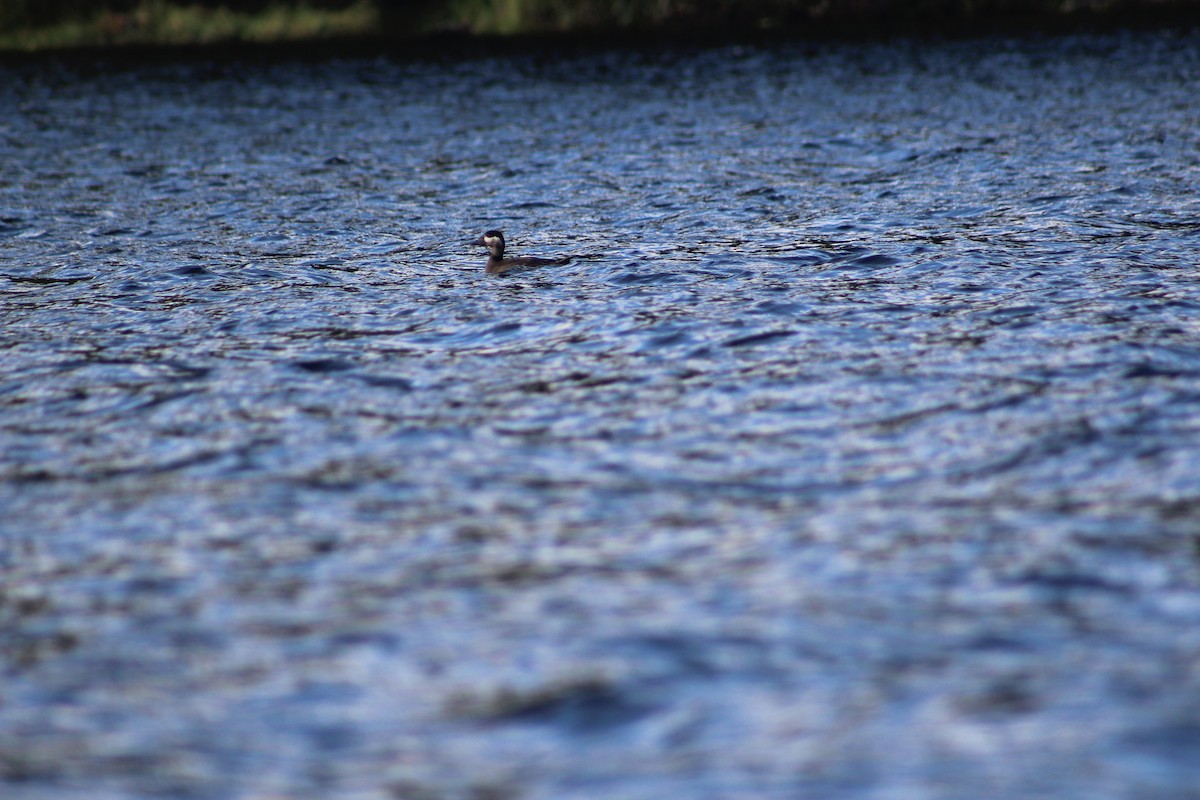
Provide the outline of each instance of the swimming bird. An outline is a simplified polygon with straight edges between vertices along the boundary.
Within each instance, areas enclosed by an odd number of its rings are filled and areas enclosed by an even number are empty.
[[[471,244],[486,247],[490,253],[486,265],[486,272],[490,274],[500,274],[518,267],[535,267],[566,264],[571,257],[551,258],[543,258],[527,256],[523,257],[505,257],[505,239],[502,231],[496,230],[489,230]]]

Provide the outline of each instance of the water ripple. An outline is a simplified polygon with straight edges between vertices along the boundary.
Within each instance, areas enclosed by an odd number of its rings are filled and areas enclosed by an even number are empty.
[[[1194,34],[1146,32],[1060,38],[791,45],[450,58],[1,67],[0,194],[0,664],[0,794],[35,798],[88,788],[99,795],[621,797],[1182,796],[1194,788],[1199,639],[1200,311]],[[491,277],[469,240],[499,226],[514,253],[574,257],[565,265]]]

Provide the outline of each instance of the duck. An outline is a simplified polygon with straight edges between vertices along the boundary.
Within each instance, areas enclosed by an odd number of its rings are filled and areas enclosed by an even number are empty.
[[[570,257],[550,258],[544,258],[528,256],[520,257],[505,257],[505,241],[503,232],[499,230],[489,230],[471,244],[478,246],[482,246],[488,249],[489,253],[485,271],[489,274],[500,274],[519,267],[529,268],[565,264],[570,261]]]

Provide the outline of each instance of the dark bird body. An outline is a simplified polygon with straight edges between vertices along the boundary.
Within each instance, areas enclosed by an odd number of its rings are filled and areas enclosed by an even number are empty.
[[[500,274],[515,268],[526,268],[566,264],[571,257],[556,258],[522,257],[505,257],[505,240],[502,232],[498,230],[490,230],[483,234],[480,238],[473,242],[474,245],[486,247],[490,253],[486,265],[486,272],[490,274]]]

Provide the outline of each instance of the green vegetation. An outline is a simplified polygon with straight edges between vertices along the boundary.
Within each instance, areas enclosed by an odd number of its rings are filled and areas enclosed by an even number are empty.
[[[25,12],[20,3],[6,3],[0,0],[0,50],[32,50],[88,46],[146,44],[161,45],[235,42],[280,42],[371,35],[379,30],[381,13],[373,0],[360,0],[344,7],[320,8],[305,2],[274,2],[255,8],[231,8],[226,5],[210,5],[164,0],[141,0],[134,4],[111,3],[81,4],[58,3],[62,13],[51,15]]]
[[[887,31],[897,25],[916,30],[959,24],[981,25],[1000,20],[1057,23],[1085,20],[1120,20],[1124,21],[1200,19],[1200,0],[582,0],[458,0],[450,4],[454,17],[446,22],[479,33],[502,34],[618,30],[635,32],[682,31],[728,34],[779,31],[864,30]]]
[[[0,0],[0,50],[32,50],[86,46],[203,44],[233,42],[279,42],[336,39],[416,37],[446,31],[485,35],[620,32],[647,34],[702,32],[728,35],[768,31],[812,32],[834,27],[885,30],[898,23],[910,29],[1002,20],[1072,21],[1076,19],[1138,21],[1147,19],[1200,20],[1200,0],[99,0]]]
[[[707,32],[743,33],[865,25],[881,29],[897,22],[914,27],[999,18],[1057,18],[1132,14],[1142,12],[1200,10],[1200,0],[454,0],[441,20],[446,27],[460,27],[475,33],[500,34],[570,32],[613,30],[640,32],[676,29]]]

